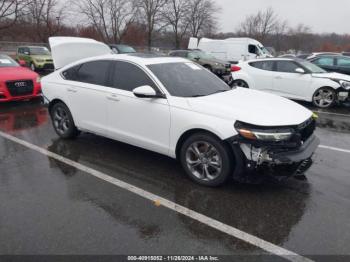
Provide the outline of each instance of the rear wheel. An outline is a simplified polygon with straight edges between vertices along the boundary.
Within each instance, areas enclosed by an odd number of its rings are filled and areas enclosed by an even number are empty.
[[[52,122],[56,133],[62,138],[67,139],[71,139],[76,137],[79,133],[79,132],[75,125],[71,114],[68,108],[64,103],[60,102],[59,102],[54,105],[53,106],[50,113],[51,115]]]
[[[198,133],[189,137],[183,144],[180,151],[180,160],[183,167],[189,177],[194,181],[202,185],[213,187],[221,185],[226,182],[226,181],[233,171],[232,166],[233,159],[227,146],[224,142],[212,135],[205,133]]]
[[[233,85],[234,87],[249,88],[249,86],[244,80],[238,79],[233,81]]]
[[[336,91],[331,88],[327,87],[324,87],[320,88],[314,93],[313,98],[313,104],[318,107],[321,108],[328,108],[334,105],[334,104],[336,100]]]

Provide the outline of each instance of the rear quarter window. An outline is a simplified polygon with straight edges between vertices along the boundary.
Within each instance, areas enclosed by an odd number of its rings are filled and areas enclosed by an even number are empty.
[[[258,61],[260,62],[255,62],[249,63],[249,65],[255,68],[267,71],[274,71],[274,61]]]

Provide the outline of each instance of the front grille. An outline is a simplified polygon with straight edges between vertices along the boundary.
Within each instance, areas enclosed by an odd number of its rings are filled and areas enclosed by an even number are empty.
[[[307,141],[313,134],[316,128],[316,121],[313,119],[311,118],[309,119],[297,127],[298,132],[300,135],[303,142]]]
[[[48,62],[52,63],[54,61],[51,59],[47,59],[46,62]]]
[[[21,96],[32,95],[34,87],[33,82],[32,80],[20,80],[18,81],[10,81],[6,82],[7,88],[12,97]]]
[[[52,64],[45,64],[43,68],[45,70],[54,70],[54,65]]]

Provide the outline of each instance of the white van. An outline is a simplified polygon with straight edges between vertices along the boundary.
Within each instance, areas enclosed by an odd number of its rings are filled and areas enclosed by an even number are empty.
[[[199,49],[211,54],[218,59],[226,60],[232,63],[236,63],[239,61],[245,61],[253,59],[273,57],[265,47],[259,42],[253,39],[249,38],[230,38],[223,40],[218,40],[203,38],[198,41],[198,39],[191,37],[189,43],[189,49]]]

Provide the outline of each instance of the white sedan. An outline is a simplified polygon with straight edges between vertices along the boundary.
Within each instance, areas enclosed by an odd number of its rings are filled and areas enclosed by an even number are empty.
[[[305,60],[280,58],[281,59],[265,59],[242,62],[232,67],[234,81],[234,85],[247,88],[254,89],[271,93],[291,99],[306,101],[311,102],[316,106],[322,108],[330,107],[337,102],[342,102],[349,99],[350,81],[350,76],[337,73],[329,73],[317,66]]]
[[[76,137],[80,131],[87,131],[178,159],[191,179],[203,185],[214,186],[222,184],[229,178],[246,179],[250,171],[264,170],[277,175],[297,175],[308,169],[312,163],[311,158],[319,143],[319,139],[314,135],[315,123],[312,112],[289,100],[276,96],[255,91],[238,88],[232,90],[220,79],[204,68],[183,58],[157,57],[141,54],[119,55],[111,53],[109,47],[93,40],[70,38],[51,38],[50,43],[55,65],[58,70],[42,79],[43,96],[48,105],[54,129],[61,138],[67,139]]]

